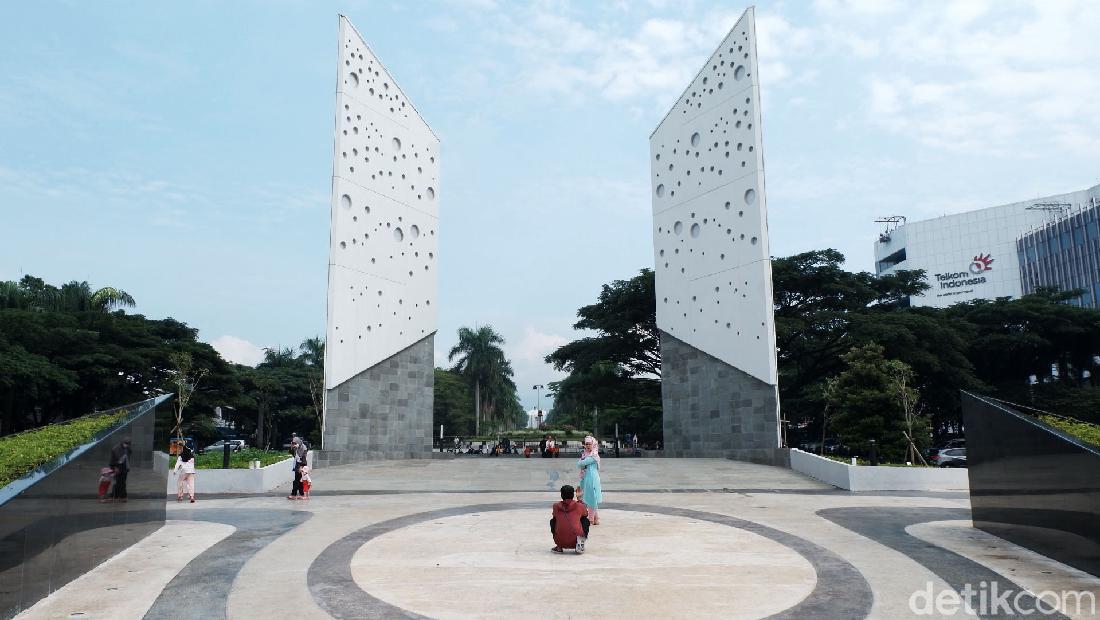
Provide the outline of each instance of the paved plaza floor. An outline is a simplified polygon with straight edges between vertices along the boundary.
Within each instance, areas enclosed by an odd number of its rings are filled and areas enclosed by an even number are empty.
[[[848,493],[784,469],[715,459],[603,459],[604,505],[584,556],[550,554],[549,513],[561,485],[577,481],[572,459],[462,457],[452,460],[381,462],[316,470],[313,499],[289,502],[283,492],[260,496],[203,497],[194,504],[169,502],[169,522],[158,532],[24,612],[19,618],[495,618],[842,618],[981,617],[1004,615],[1003,610],[979,607],[982,592],[1013,590],[1017,607],[1054,611],[1037,617],[1095,617],[1087,604],[1052,610],[1055,598],[1033,598],[1044,591],[1086,592],[1100,600],[1100,580],[970,527],[968,496],[963,492]],[[975,590],[973,615],[935,603],[969,585]]]

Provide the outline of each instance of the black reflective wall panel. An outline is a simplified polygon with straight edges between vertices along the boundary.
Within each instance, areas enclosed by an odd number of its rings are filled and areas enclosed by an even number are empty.
[[[158,409],[152,401],[132,410],[136,417],[69,455],[0,491],[0,586],[0,618],[9,618],[160,528],[165,520],[166,462],[154,467],[153,444],[154,421]],[[126,502],[99,503],[97,495],[99,469],[109,465],[111,450],[126,438],[131,440],[130,470],[127,481],[128,498]],[[168,405],[161,402],[160,411],[167,414]]]
[[[1100,451],[1033,418],[1002,404],[963,392],[962,398],[973,521],[976,527],[1100,577]]]

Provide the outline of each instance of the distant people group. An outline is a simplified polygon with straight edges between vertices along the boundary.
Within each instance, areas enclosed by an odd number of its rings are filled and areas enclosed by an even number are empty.
[[[540,453],[543,458],[556,458],[560,450],[559,445],[558,447],[552,434],[547,434],[540,442]]]

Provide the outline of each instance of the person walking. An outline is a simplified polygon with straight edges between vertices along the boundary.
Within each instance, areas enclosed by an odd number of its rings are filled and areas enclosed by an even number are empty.
[[[547,450],[547,446],[550,436],[549,434],[546,434],[540,442],[539,446],[540,454],[542,458],[547,458],[548,455]]]
[[[580,480],[578,487],[581,500],[588,508],[592,525],[600,525],[598,506],[602,499],[602,488],[600,474],[600,462],[599,447],[595,438],[590,435],[584,438],[584,449],[577,463],[580,470]]]
[[[301,467],[308,465],[307,461],[308,451],[302,440],[294,435],[291,442],[290,453],[294,459],[293,472],[294,470],[294,480],[291,494],[286,498],[293,500],[304,498],[304,492],[302,484],[302,474]]]
[[[112,498],[117,501],[126,502],[128,498],[126,483],[129,470],[129,460],[131,453],[131,443],[129,439],[123,441],[111,451],[110,467],[114,470],[114,486]]]
[[[194,455],[190,448],[185,446],[177,457],[177,461],[172,475],[179,475],[177,486],[177,502],[182,501],[185,490],[189,494],[190,503],[195,503],[195,478],[196,472]]]

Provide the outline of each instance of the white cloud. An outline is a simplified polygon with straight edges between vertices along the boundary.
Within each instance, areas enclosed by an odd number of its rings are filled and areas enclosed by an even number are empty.
[[[566,338],[556,334],[545,333],[532,326],[524,327],[523,335],[518,342],[505,344],[506,351],[510,359],[515,363],[524,362],[529,363],[544,364],[544,357],[570,341]]]
[[[888,10],[868,13],[868,6],[850,2],[818,2],[818,10],[826,32],[844,39],[839,42],[875,53],[876,57],[864,73],[868,119],[875,125],[923,145],[954,150],[1005,155],[1040,152],[1066,147],[1080,154],[1098,154],[1096,141],[1081,137],[1100,134],[1100,74],[1094,68],[1100,64],[1100,47],[1093,31],[1100,20],[1100,4],[1086,0],[1041,3],[1007,2],[994,7],[987,1],[911,5],[903,14]]]
[[[604,23],[573,18],[567,4],[538,5],[530,11],[518,11],[513,15],[499,15],[494,29],[499,40],[514,51],[522,62],[520,78],[522,86],[533,91],[565,96],[569,101],[580,102],[594,97],[615,101],[645,98],[665,105],[674,99],[695,74],[715,44],[733,24],[738,15],[731,12],[715,13],[704,19],[647,18],[631,29],[625,29],[619,21]]]
[[[249,366],[254,366],[260,363],[264,357],[263,348],[247,340],[231,335],[223,335],[210,342],[211,346],[227,361]]]

